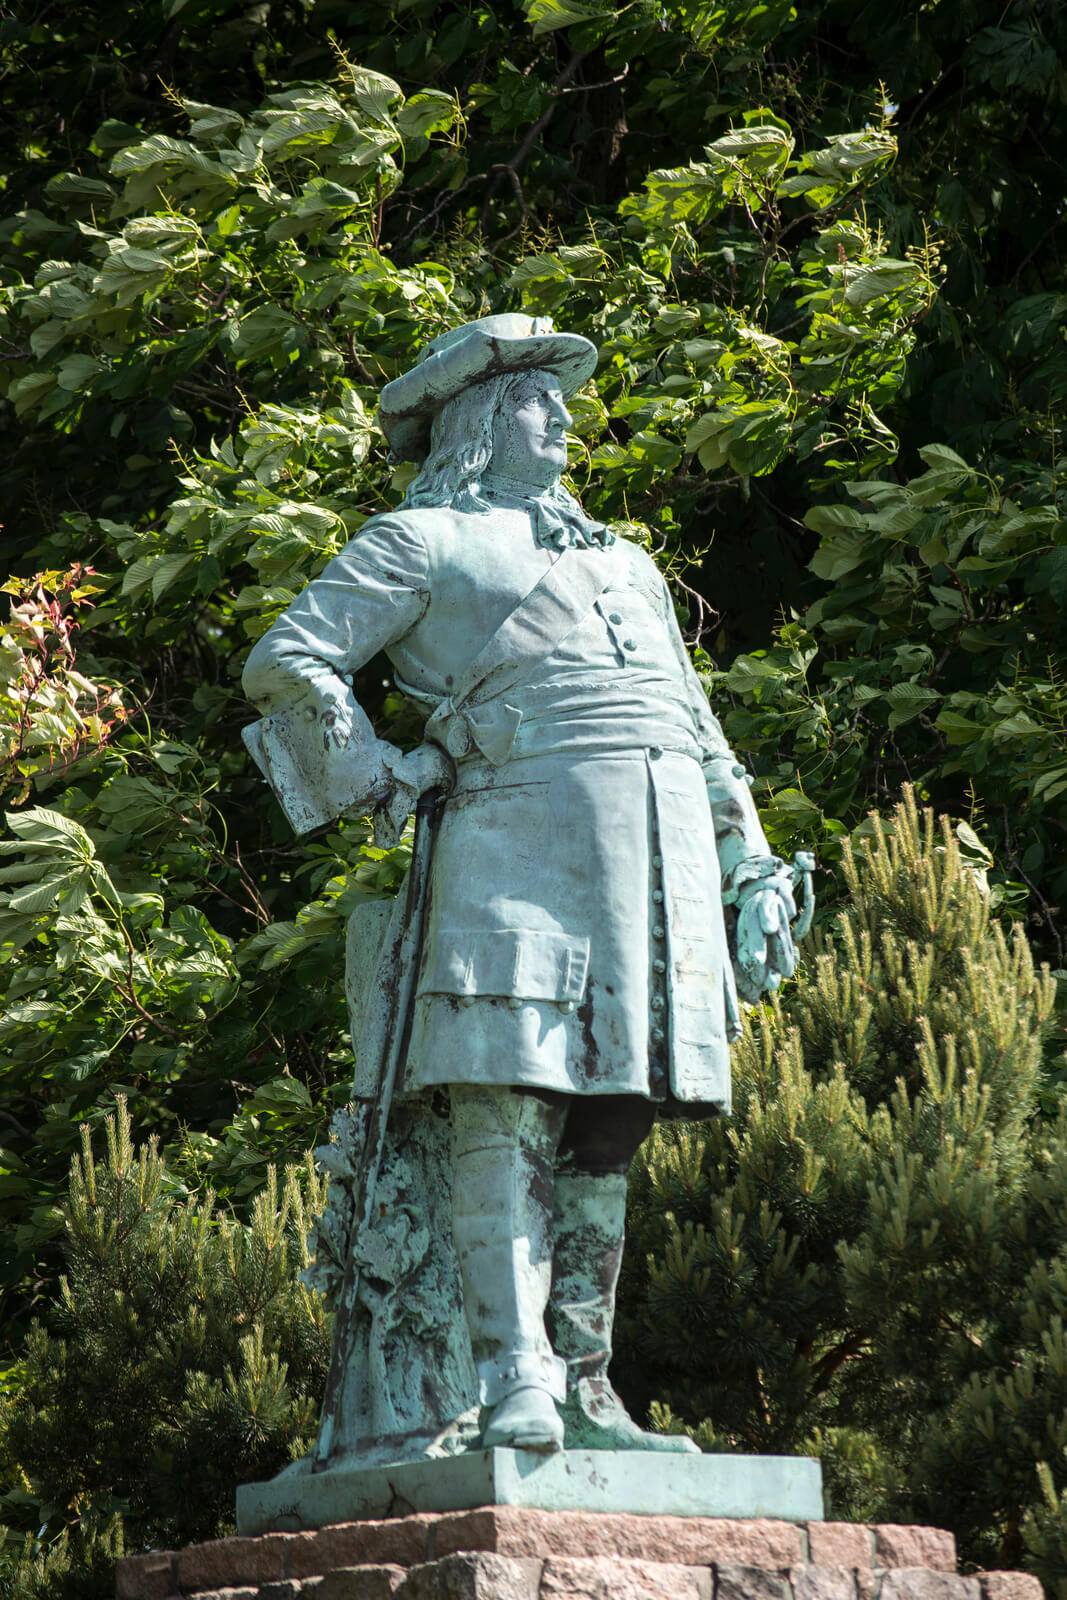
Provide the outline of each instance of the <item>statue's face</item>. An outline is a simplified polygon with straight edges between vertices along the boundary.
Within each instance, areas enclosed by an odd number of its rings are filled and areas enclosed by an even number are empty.
[[[502,407],[494,424],[490,471],[544,488],[551,487],[560,477],[567,464],[566,429],[573,421],[563,399],[559,382],[552,374],[533,372]]]

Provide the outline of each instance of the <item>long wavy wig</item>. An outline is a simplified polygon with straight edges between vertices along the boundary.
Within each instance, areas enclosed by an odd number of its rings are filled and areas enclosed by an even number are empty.
[[[550,381],[550,375],[535,369],[498,376],[469,387],[443,405],[432,422],[430,450],[425,462],[408,487],[402,507],[451,507],[461,511],[488,514],[493,508],[480,491],[480,477],[490,469],[496,420],[501,411],[519,404]],[[549,489],[530,491],[549,500],[562,512],[582,525],[589,542],[604,543],[602,526],[587,518],[578,501],[558,482]]]

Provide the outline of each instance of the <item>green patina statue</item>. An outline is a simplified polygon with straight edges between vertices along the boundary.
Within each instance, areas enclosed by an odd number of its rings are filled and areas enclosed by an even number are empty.
[[[695,1115],[729,1108],[729,1043],[739,1029],[739,999],[753,1001],[795,970],[795,889],[804,881],[810,918],[810,857],[792,870],[770,852],[745,780],[689,662],[664,580],[645,551],[589,517],[559,481],[566,465],[567,398],[593,375],[598,353],[589,341],[523,315],[494,315],[432,340],[415,367],[383,389],[379,420],[396,455],[421,464],[398,511],[373,518],[252,649],[243,683],[265,716],[245,738],[298,832],[369,808],[392,839],[419,801],[413,868],[397,906],[367,906],[349,928],[349,985],[356,1061],[352,1110],[341,1117],[324,1159],[336,1178],[318,1239],[321,1274],[338,1307],[331,1377],[312,1469],[346,1459],[390,1459],[500,1445],[524,1449],[693,1449],[688,1440],[643,1432],[628,1416],[607,1380],[629,1161],[660,1110]],[[400,687],[427,712],[424,745],[407,755],[378,739],[350,689],[351,673],[384,650]]]

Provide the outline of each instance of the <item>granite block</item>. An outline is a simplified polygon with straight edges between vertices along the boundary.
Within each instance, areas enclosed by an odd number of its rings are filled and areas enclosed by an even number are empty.
[[[288,1576],[285,1567],[285,1552],[289,1535],[274,1534],[261,1538],[228,1538],[191,1546],[176,1554],[176,1588],[184,1593],[247,1585],[256,1585]]]
[[[710,1569],[676,1563],[652,1562],[600,1556],[583,1558],[551,1558],[545,1562],[541,1577],[539,1600],[712,1600],[712,1577]]]
[[[166,1551],[126,1557],[119,1560],[116,1572],[116,1590],[117,1600],[165,1600],[174,1593],[174,1552]]]
[[[433,1556],[441,1556],[452,1551],[486,1549],[509,1555],[535,1557],[606,1557],[703,1565],[724,1561],[783,1568],[805,1560],[802,1532],[795,1524],[771,1519],[720,1519],[552,1512],[517,1507],[486,1507],[472,1512],[441,1516],[431,1534]]]
[[[982,1600],[1044,1600],[1044,1590],[1039,1580],[1031,1574],[1017,1571],[991,1571],[976,1574],[981,1588]]]
[[[504,1557],[490,1552],[451,1555],[440,1560],[413,1568],[397,1593],[397,1600],[537,1600],[542,1564],[536,1560]]]
[[[425,1562],[429,1554],[428,1544],[430,1533],[437,1519],[423,1516],[410,1516],[382,1520],[346,1521],[311,1532],[288,1535],[286,1576],[298,1577],[324,1573],[335,1568],[391,1564],[406,1568]]]
[[[789,1588],[781,1577],[760,1567],[738,1563],[723,1563],[715,1567],[715,1600],[789,1600]]]
[[[391,1600],[395,1592],[405,1580],[407,1575],[403,1567],[391,1564],[378,1565],[363,1565],[334,1569],[323,1576],[315,1590],[315,1600]]]
[[[789,1576],[793,1600],[855,1600],[856,1592],[854,1568],[842,1565],[806,1564],[790,1569]]]
[[[981,1600],[980,1587],[977,1579],[924,1567],[899,1567],[885,1571],[879,1593],[879,1600]]]
[[[827,1566],[871,1567],[873,1558],[872,1534],[866,1525],[841,1522],[813,1522],[808,1525],[809,1560],[816,1564]]]
[[[916,1525],[874,1525],[873,1530],[875,1545],[874,1565],[886,1568],[909,1567],[926,1567],[945,1572],[955,1573],[957,1561],[954,1535],[944,1530]]]

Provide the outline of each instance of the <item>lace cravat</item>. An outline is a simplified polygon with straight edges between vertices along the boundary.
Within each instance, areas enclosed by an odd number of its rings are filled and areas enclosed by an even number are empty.
[[[536,542],[546,548],[561,550],[572,546],[580,548],[605,548],[614,543],[615,535],[603,524],[587,516],[577,501],[563,489],[547,490],[503,475],[484,473],[479,484],[480,493],[495,504],[528,510],[531,514]]]

